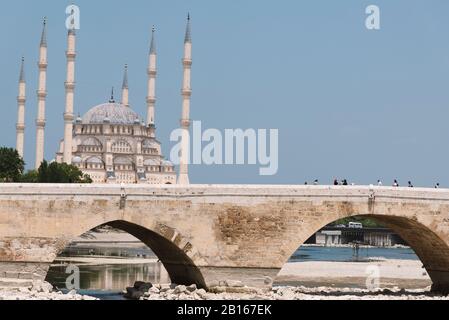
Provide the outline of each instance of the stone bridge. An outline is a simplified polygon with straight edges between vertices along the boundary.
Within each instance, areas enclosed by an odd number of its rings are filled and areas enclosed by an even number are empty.
[[[130,233],[150,247],[164,264],[173,282],[180,284],[196,284],[202,287],[208,287],[222,280],[236,280],[250,286],[269,287],[280,270],[299,246],[322,227],[340,218],[363,215],[373,217],[399,234],[415,251],[433,281],[433,290],[449,293],[449,190],[372,187],[209,185],[174,186],[104,185],[46,185],[0,184],[0,278],[21,279],[45,278],[49,266],[63,249],[75,238],[98,226],[107,224]]]

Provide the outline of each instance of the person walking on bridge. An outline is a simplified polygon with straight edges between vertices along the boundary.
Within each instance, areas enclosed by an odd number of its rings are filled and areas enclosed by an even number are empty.
[[[393,185],[393,187],[399,187],[399,184],[397,180],[395,178]]]
[[[408,182],[408,187],[411,188],[413,188],[414,187],[411,181]]]

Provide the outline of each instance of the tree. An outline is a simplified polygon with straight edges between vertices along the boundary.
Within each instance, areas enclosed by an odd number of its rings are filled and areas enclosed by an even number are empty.
[[[4,182],[8,183],[15,182],[19,182],[22,174],[23,174],[25,164],[24,160],[20,156],[16,149],[2,147],[0,150],[0,182]]]
[[[81,170],[73,165],[69,165],[65,163],[60,164],[55,162],[48,164],[48,162],[44,161],[38,170],[37,175],[37,183],[61,183],[65,184],[74,183],[92,183],[92,179],[87,175],[83,174]]]
[[[32,170],[22,175],[21,179],[20,177],[20,182],[23,183],[38,183],[38,173],[36,170]]]

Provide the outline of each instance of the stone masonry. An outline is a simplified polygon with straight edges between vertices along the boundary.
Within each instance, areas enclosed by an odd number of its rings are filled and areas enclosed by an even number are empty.
[[[100,225],[107,224],[130,233],[148,245],[162,261],[174,283],[190,285],[194,283],[203,288],[213,287],[227,280],[238,281],[252,287],[270,287],[277,274],[297,248],[319,229],[337,219],[359,215],[375,217],[403,237],[415,251],[432,279],[434,291],[449,292],[449,190],[369,187],[206,185],[176,186],[106,185],[46,185],[2,184],[0,188],[0,278],[22,281],[29,279],[44,279],[49,266],[63,249],[76,237]]]

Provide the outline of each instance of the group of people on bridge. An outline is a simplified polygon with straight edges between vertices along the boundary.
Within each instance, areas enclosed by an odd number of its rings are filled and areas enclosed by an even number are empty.
[[[353,183],[349,184],[347,179],[344,179],[340,181],[338,179],[334,179],[333,184],[335,186],[347,186],[352,185],[350,186],[355,186],[355,183]],[[397,179],[395,179],[392,186],[395,187],[400,187],[400,185]],[[410,181],[408,181],[408,187],[410,188],[414,188],[414,186],[412,182]],[[377,181],[377,186],[383,186],[383,182],[380,180]],[[436,183],[434,187],[435,189],[439,189],[440,187],[440,183]],[[319,185],[319,180],[317,179],[315,179],[313,185]],[[308,185],[308,182],[305,182],[305,185]]]

